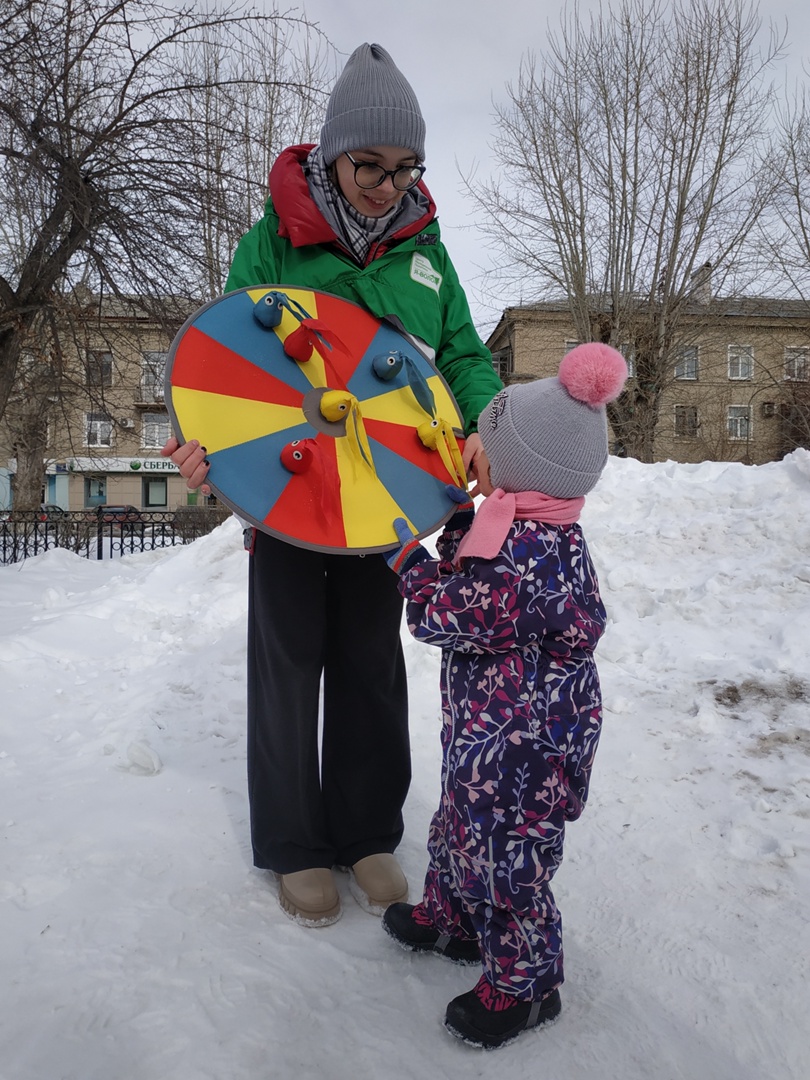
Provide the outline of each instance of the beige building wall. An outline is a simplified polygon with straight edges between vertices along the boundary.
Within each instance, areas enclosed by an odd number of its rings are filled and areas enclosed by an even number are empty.
[[[94,470],[88,469],[78,474],[69,473],[67,486],[68,498],[68,509],[85,509],[85,479],[88,474],[106,478],[106,496],[105,503],[109,505],[132,505],[140,509],[145,509],[143,496],[143,474],[129,473],[115,473],[107,471],[103,466]],[[167,481],[167,502],[165,506],[152,506],[151,509],[158,510],[164,509],[171,510],[194,503],[197,499],[187,488],[185,482],[178,473],[173,475],[164,470],[159,475],[165,473]]]

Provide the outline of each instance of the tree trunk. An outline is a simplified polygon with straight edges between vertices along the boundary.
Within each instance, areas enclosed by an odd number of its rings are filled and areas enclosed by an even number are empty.
[[[0,331],[0,418],[4,415],[14,387],[19,359],[22,336],[18,328],[8,328]]]
[[[41,439],[24,445],[17,444],[17,469],[14,481],[14,492],[13,505],[15,510],[37,510],[44,500],[43,485],[45,446]]]

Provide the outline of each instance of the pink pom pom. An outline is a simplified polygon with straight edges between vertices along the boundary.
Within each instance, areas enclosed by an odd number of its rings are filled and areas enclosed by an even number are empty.
[[[618,397],[628,376],[628,369],[624,357],[616,349],[601,343],[592,342],[578,345],[566,354],[560,366],[559,377],[561,383],[572,397],[593,407],[604,405]]]

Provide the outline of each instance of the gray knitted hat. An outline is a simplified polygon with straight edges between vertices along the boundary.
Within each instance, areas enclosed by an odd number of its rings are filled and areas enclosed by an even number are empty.
[[[498,393],[480,414],[478,429],[490,466],[491,484],[508,492],[537,491],[556,498],[577,498],[585,495],[595,486],[608,458],[607,422],[605,404],[619,396],[627,376],[627,363],[617,350],[599,343],[586,343],[573,349],[563,358],[558,376],[524,384],[513,384]]]
[[[425,125],[415,93],[386,50],[379,45],[365,43],[357,48],[349,58],[331,93],[319,143],[326,163],[331,165],[343,152],[376,146],[386,146],[406,148],[413,151],[420,162],[425,158]]]

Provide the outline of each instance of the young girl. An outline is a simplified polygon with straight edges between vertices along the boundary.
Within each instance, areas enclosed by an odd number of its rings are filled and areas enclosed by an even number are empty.
[[[593,652],[606,623],[595,572],[578,520],[586,495],[596,484],[608,458],[605,404],[618,396],[628,372],[620,353],[601,344],[585,344],[567,354],[556,377],[499,391],[478,419],[483,452],[473,466],[479,493],[487,496],[474,517],[471,501],[460,507],[439,538],[437,560],[415,541],[402,518],[394,525],[403,543],[387,560],[400,575],[410,632],[418,639],[442,647],[442,796],[428,835],[429,864],[422,901],[415,906],[399,902],[387,909],[383,922],[388,933],[405,948],[437,952],[454,961],[483,963],[483,973],[474,989],[449,1003],[444,1023],[454,1035],[479,1047],[494,1048],[559,1015],[563,960],[560,917],[549,886],[562,857],[565,824],[582,814],[601,725],[601,696]]]
[[[332,869],[335,864],[350,870],[350,890],[365,909],[380,915],[386,904],[407,898],[408,885],[394,854],[403,832],[402,809],[410,779],[406,673],[400,640],[402,600],[382,555],[325,554],[293,545],[254,529],[249,582],[248,653],[248,784],[254,864],[277,873],[280,905],[288,916],[305,926],[325,926],[339,918],[342,904]],[[284,149],[272,167],[264,217],[239,241],[225,289],[274,284],[326,291],[361,305],[377,317],[396,315],[407,332],[427,343],[454,394],[466,424],[465,467],[481,448],[474,427],[483,406],[502,385],[472,322],[467,301],[441,239],[434,203],[423,181],[426,127],[415,93],[386,50],[376,44],[362,44],[352,53],[330,95],[319,144]],[[171,438],[164,447],[191,488],[203,485],[208,471],[205,448],[194,438],[181,445]],[[323,728],[319,747],[319,701],[323,685]]]

